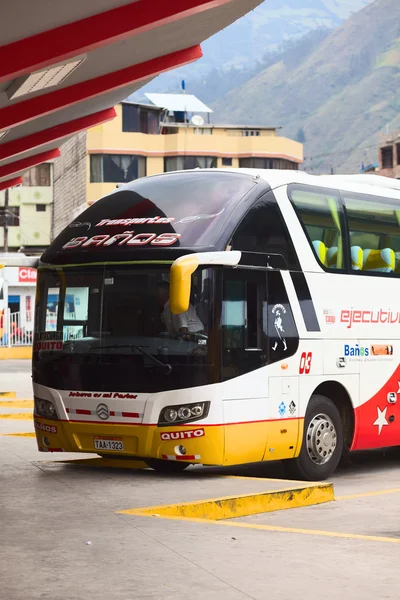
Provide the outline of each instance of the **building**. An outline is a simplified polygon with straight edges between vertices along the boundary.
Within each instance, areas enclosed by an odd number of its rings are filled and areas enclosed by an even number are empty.
[[[22,252],[29,255],[40,255],[50,243],[53,195],[52,168],[52,163],[43,163],[32,168],[24,173],[22,185],[0,192],[0,249],[12,252]],[[36,282],[36,270],[28,268],[6,267],[0,273],[0,347],[10,344],[15,345],[26,345],[31,343],[32,338],[34,305]]]
[[[78,135],[63,146],[61,158],[55,162],[54,224],[53,231],[54,236],[60,231],[88,205],[115,189],[117,184],[131,181],[137,178],[174,170],[200,168],[227,167],[297,169],[303,160],[303,147],[300,143],[278,135],[278,127],[257,126],[223,125],[212,124],[210,118],[211,110],[194,96],[185,94],[146,94],[151,103],[141,104],[128,99],[115,107],[117,115],[115,119]]]
[[[389,135],[382,137],[379,149],[379,174],[385,176],[393,178],[400,179],[400,131],[395,134]]]
[[[25,172],[22,185],[0,192],[0,248],[6,250],[4,247],[6,226],[8,230],[8,252],[22,251],[30,255],[40,255],[50,242],[53,196],[52,163],[43,163]]]

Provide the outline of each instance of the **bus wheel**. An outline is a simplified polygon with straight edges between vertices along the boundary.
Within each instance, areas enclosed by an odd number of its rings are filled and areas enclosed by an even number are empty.
[[[187,468],[190,463],[181,462],[164,460],[156,459],[149,459],[145,461],[147,465],[154,470],[161,473],[177,473],[181,472]]]
[[[314,481],[323,480],[329,477],[335,470],[340,460],[343,448],[343,426],[339,412],[334,403],[327,397],[320,395],[313,395],[310,400],[304,420],[304,430],[301,450],[298,458],[286,461],[289,474],[299,479]]]

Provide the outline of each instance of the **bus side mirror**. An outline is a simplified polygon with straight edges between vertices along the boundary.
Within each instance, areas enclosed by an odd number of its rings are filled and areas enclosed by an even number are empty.
[[[170,309],[173,314],[179,314],[187,311],[190,303],[191,285],[191,277],[200,264],[209,266],[214,265],[231,266],[233,267],[239,264],[242,254],[240,251],[216,251],[185,255],[175,260],[171,267],[170,278]]]
[[[190,303],[191,285],[191,277],[199,265],[199,261],[195,255],[186,255],[176,260],[171,266],[170,281],[170,307],[172,314],[179,314],[187,311]]]

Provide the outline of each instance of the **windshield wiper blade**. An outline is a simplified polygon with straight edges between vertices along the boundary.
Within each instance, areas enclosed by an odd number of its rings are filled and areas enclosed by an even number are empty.
[[[131,349],[135,349],[142,353],[143,355],[147,357],[157,365],[164,373],[166,375],[170,374],[172,370],[172,366],[168,363],[164,363],[151,354],[144,350],[141,346],[133,344],[129,344],[121,345],[114,344],[114,345],[101,346],[89,349],[92,351],[108,349],[124,349],[126,348]]]

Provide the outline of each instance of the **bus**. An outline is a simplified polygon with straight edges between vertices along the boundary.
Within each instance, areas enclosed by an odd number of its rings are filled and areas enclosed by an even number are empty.
[[[400,268],[400,184],[380,176],[316,176],[294,171],[223,169],[197,169],[142,178],[120,187],[90,206],[61,232],[39,260],[33,356],[34,423],[40,452],[81,452],[121,458],[134,457],[161,472],[179,472],[191,464],[227,466],[265,461],[283,461],[291,476],[305,480],[324,480],[332,474],[343,456],[352,451],[400,445],[400,309],[398,303]]]

